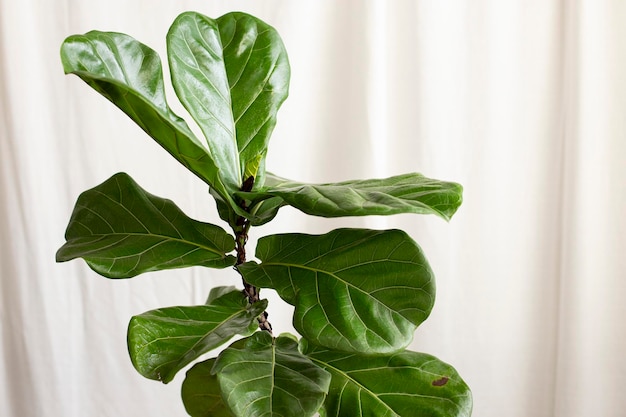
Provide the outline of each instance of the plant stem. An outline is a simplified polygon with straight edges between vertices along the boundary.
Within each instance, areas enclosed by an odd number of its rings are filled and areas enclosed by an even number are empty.
[[[244,287],[244,292],[248,298],[248,302],[252,304],[260,300],[260,292],[258,288],[247,282],[243,276],[239,271],[237,267],[246,262],[246,252],[245,248],[248,238],[248,232],[250,228],[250,223],[248,219],[238,216],[236,222],[236,227],[233,228],[235,235],[237,258],[235,268],[241,276]],[[265,310],[257,319],[259,325],[259,329],[269,332],[273,336],[271,323],[267,320],[268,314]],[[247,187],[251,189],[251,184],[244,184],[241,190],[250,191]],[[244,210],[248,209],[244,202],[240,205]]]

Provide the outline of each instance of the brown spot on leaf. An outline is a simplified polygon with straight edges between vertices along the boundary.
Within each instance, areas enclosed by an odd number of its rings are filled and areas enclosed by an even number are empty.
[[[441,378],[434,381],[432,383],[433,386],[440,387],[446,385],[449,380],[449,378],[444,376],[445,377],[441,377]]]

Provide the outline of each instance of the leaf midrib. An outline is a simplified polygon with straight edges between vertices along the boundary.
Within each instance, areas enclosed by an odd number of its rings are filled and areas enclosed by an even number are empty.
[[[348,287],[356,290],[365,295],[371,296],[372,293],[368,292],[341,278],[333,272],[315,268],[299,264],[291,264],[284,262],[263,262],[257,266],[259,267],[270,266],[280,266],[289,268],[304,269],[316,273],[321,273],[326,274],[334,278],[343,283]],[[383,259],[375,261],[368,261],[351,267],[358,267],[363,265],[388,261],[408,264],[412,262],[408,261],[401,262],[389,259]],[[377,298],[372,296],[372,298],[386,307],[389,308],[385,303]],[[343,271],[349,269],[348,267],[338,271]],[[389,289],[393,287],[385,287]],[[269,275],[264,271],[267,276]],[[375,291],[380,291],[381,289]]]
[[[225,319],[221,321],[209,331],[200,336],[185,336],[165,337],[161,337],[154,339],[141,347],[137,352],[138,353],[142,351],[152,344],[158,341],[169,339],[176,339],[188,337],[198,337],[198,341],[189,349],[186,350],[183,356],[184,357],[204,340],[209,337],[210,334],[216,332],[216,330],[223,326],[234,318],[244,313],[244,314],[248,312],[248,309],[243,308],[230,315]],[[171,361],[166,363],[180,362],[180,359],[175,361]],[[211,322],[201,321],[201,323],[213,323]],[[158,367],[161,368],[162,366]]]
[[[213,328],[212,331],[206,333],[198,338],[191,348],[187,349],[182,357],[185,358],[190,351],[191,351],[202,342],[208,338],[210,333],[215,333],[220,327],[225,326],[227,322],[231,321],[238,316],[251,312],[246,308],[242,308],[229,315],[227,318],[218,323],[218,325]],[[182,336],[177,337],[163,338],[158,338],[142,346],[136,354],[137,356],[150,345],[155,342],[160,340],[182,338]],[[180,359],[170,361],[166,362],[155,368],[153,371],[159,373],[162,368],[166,365],[174,363],[178,364],[182,363]]]
[[[97,234],[93,234],[89,236],[82,236],[74,238],[70,238],[67,242],[68,243],[83,239],[87,239],[91,237],[97,237],[99,241],[99,239],[105,238],[110,236],[114,237],[117,236],[121,236],[125,237],[129,236],[154,237],[172,241],[180,243],[198,247],[207,251],[224,256],[233,251],[227,252],[212,248],[203,244],[198,243],[194,242],[181,238],[177,238],[166,235],[151,233],[127,232],[113,232],[115,233]]]
[[[413,397],[426,398],[430,398],[442,401],[446,401],[451,403],[457,408],[461,409],[461,406],[452,400],[453,399],[438,396],[404,393],[399,392],[395,393],[391,392],[387,393],[377,394],[373,392],[342,370],[330,365],[329,362],[325,362],[314,357],[307,356],[313,361],[319,364],[324,368],[329,368],[342,376],[347,380],[353,383],[372,397],[376,399],[379,403],[383,405],[396,416],[398,415],[389,405],[380,398],[380,396],[399,395],[405,395]],[[366,372],[374,370],[369,368],[367,369],[359,369],[352,372]],[[422,372],[424,372],[420,367],[411,367],[409,368],[417,369]]]

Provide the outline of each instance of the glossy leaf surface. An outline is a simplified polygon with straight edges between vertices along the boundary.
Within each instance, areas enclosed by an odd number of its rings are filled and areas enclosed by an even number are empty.
[[[220,354],[213,369],[213,373],[217,375],[223,398],[235,415],[239,417],[259,417],[263,416],[304,417],[314,415],[322,405],[330,383],[330,374],[325,371],[299,352],[297,342],[290,337],[280,336],[274,340],[267,332],[257,332],[249,338],[236,342]]]
[[[417,173],[412,173],[381,179],[357,180],[324,184],[305,184],[272,176],[273,186],[267,187],[262,191],[250,193],[238,192],[237,196],[254,202],[273,197],[280,197],[285,203],[311,215],[326,217],[362,216],[371,215],[390,215],[404,213],[435,214],[447,220],[451,218],[462,202],[462,187],[457,183],[434,180]]]
[[[124,173],[118,173],[100,185],[81,194],[74,208],[66,233],[66,242],[57,253],[57,261],[67,261],[81,256],[97,273],[110,278],[129,278],[144,272],[193,266],[220,268],[234,265],[236,258],[227,254],[235,249],[234,239],[220,227],[188,218],[172,201],[152,195],[141,188],[131,177]]]
[[[165,383],[170,382],[178,371],[201,355],[221,345],[237,334],[248,335],[257,328],[256,317],[260,316],[268,305],[266,299],[250,305],[241,291],[234,291],[221,296],[207,305],[183,307],[171,307],[154,310],[132,317],[128,330],[128,346],[132,362],[138,372],[147,378],[161,381]]]
[[[381,356],[371,356],[330,351],[322,348],[314,348],[306,355],[333,375],[330,390],[324,405],[324,416],[349,417],[357,416],[370,417],[408,417],[417,416],[440,417],[470,417],[472,408],[472,396],[468,387],[455,370],[449,365],[428,354],[407,351]]]
[[[276,122],[276,112],[288,95],[289,67],[286,53],[280,37],[273,28],[256,18],[243,13],[230,13],[215,20],[194,12],[180,14],[173,24],[168,34],[168,53],[174,87],[183,104],[198,123],[207,138],[212,155],[224,181],[232,192],[239,190],[244,180],[252,175],[260,185],[264,173],[259,171],[263,164],[270,136]]]
[[[381,231],[361,229],[339,229],[323,235],[288,234],[267,236],[259,240],[256,255],[263,263],[249,262],[238,267],[247,281],[256,286],[274,288],[286,302],[295,306],[293,325],[307,340],[337,350],[363,352],[392,352],[406,347],[412,339],[414,330],[429,314],[433,306],[435,291],[432,272],[420,248],[406,233],[398,230]]]
[[[70,36],[64,42],[61,49],[61,56],[65,73],[75,74],[122,110],[176,159],[186,167],[225,196],[229,195],[218,174],[218,169],[208,150],[194,135],[184,120],[174,113],[166,102],[160,58],[156,52],[128,35],[111,32],[92,31],[86,34]]]
[[[187,371],[185,380],[182,382],[181,395],[187,413],[192,417],[232,417],[234,416],[223,401],[218,381],[216,376],[211,374],[211,370],[215,362],[215,358],[195,364],[195,365]]]

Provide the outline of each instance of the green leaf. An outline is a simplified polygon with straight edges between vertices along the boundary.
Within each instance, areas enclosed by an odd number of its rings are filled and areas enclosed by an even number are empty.
[[[232,107],[242,171],[254,176],[256,187],[262,186],[265,173],[265,157],[270,137],[276,123],[276,113],[287,97],[290,78],[290,69],[287,53],[279,34],[273,27],[250,15],[234,11],[217,19],[223,48],[223,53],[232,100]]]
[[[169,60],[174,88],[181,101],[198,124],[207,138],[211,152],[222,178],[232,192],[238,191],[248,176],[253,176],[257,185],[262,185],[263,173],[260,168],[265,157],[270,136],[276,122],[276,113],[288,94],[289,75],[290,71],[286,52],[279,36],[273,28],[256,18],[243,13],[230,13],[215,20],[194,12],[187,12],[180,15],[173,24],[167,36]]]
[[[208,150],[194,135],[184,120],[177,116],[168,106],[165,96],[161,64],[158,54],[153,50],[129,36],[121,33],[92,31],[86,34],[70,36],[64,42],[61,49],[61,57],[65,73],[75,74],[122,110],[165,149],[181,163],[227,198],[231,198],[218,174],[218,169]]]
[[[159,380],[165,383],[170,382],[178,371],[203,354],[221,345],[237,334],[247,335],[253,332],[256,327],[256,319],[267,307],[267,301],[263,300],[250,305],[241,291],[234,291],[224,294],[207,305],[184,307],[171,307],[154,310],[132,317],[128,330],[128,347],[132,362],[138,372],[146,378]]]
[[[239,417],[278,416],[289,417],[304,417],[314,415],[322,405],[330,383],[330,374],[314,364],[306,357],[299,352],[297,342],[290,337],[280,336],[274,340],[267,332],[257,332],[247,339],[236,342],[219,355],[212,372],[217,375],[223,398],[235,415]]]
[[[397,351],[409,345],[417,326],[428,317],[434,302],[435,291],[433,274],[420,248],[405,232],[395,230],[338,229],[324,235],[286,234],[269,236],[259,239],[256,255],[263,263],[248,262],[237,267],[247,281],[255,286],[274,288],[286,302],[295,306],[293,326],[306,338],[316,344],[338,350],[360,352],[381,353]]]
[[[187,371],[185,380],[182,382],[181,394],[184,405],[187,412],[191,417],[234,417],[228,408],[222,399],[217,376],[210,374],[216,359],[214,358],[196,364]]]
[[[441,417],[470,417],[472,409],[472,396],[469,388],[453,367],[428,354],[406,351],[383,356],[364,355],[338,352],[313,346],[306,354],[314,362],[332,374],[332,380],[329,392],[324,405],[326,415],[341,417],[366,416],[379,417],[416,416]]]
[[[211,304],[225,295],[237,291],[241,293],[243,291],[238,289],[234,286],[219,286],[217,287],[213,287],[210,291],[205,304]]]
[[[456,183],[435,180],[416,173],[406,174],[383,179],[357,180],[324,184],[305,184],[277,177],[268,173],[267,177],[274,185],[255,192],[237,192],[236,196],[256,203],[268,198],[279,197],[286,203],[310,215],[325,217],[333,217],[379,215],[390,215],[404,213],[435,214],[447,220],[451,218],[462,202],[462,186]]]
[[[252,226],[260,226],[272,220],[277,214],[279,209],[286,204],[282,198],[278,197],[272,197],[253,203],[248,200],[248,206],[251,207],[249,212],[242,215],[248,218]],[[228,203],[214,190],[210,188],[209,192],[215,198],[217,209],[221,219],[227,222],[233,227],[237,227],[237,214],[232,211]],[[272,183],[275,177],[268,175],[266,183]]]
[[[273,198],[266,199],[259,202],[254,205],[251,211],[251,216],[247,216],[252,226],[259,226],[264,224],[272,220],[277,214],[280,208],[286,205],[286,203],[282,198],[278,197],[271,197]]]
[[[258,226],[266,223],[272,220],[277,214],[280,208],[288,204],[280,197],[271,197],[257,201],[247,201],[247,204],[251,207],[249,219],[252,226]],[[284,184],[284,180],[270,173],[266,173],[265,185],[268,187],[278,187]]]
[[[194,220],[186,216],[172,201],[151,195],[140,187],[131,177],[124,173],[118,173],[100,185],[81,194],[73,211],[66,233],[67,243],[60,248],[56,257],[58,263],[80,257],[84,259],[90,267],[103,276],[111,278],[128,278],[149,271],[196,266],[222,268],[234,265],[236,258],[228,253],[235,249],[234,239],[220,227]]]

